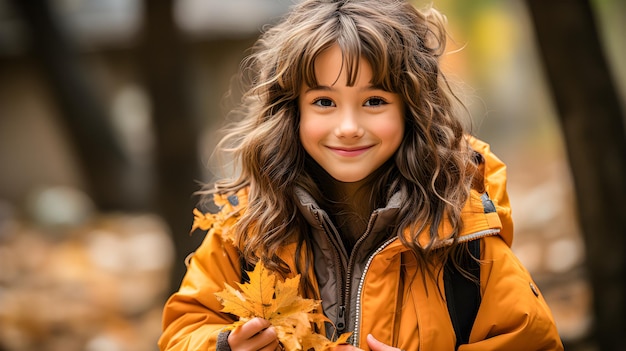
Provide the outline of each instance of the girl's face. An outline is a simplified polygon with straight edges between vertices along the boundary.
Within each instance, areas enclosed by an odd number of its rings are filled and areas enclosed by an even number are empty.
[[[371,65],[362,57],[359,63],[359,74],[354,86],[347,86],[347,73],[342,68],[343,57],[339,46],[336,44],[320,54],[315,61],[315,73],[319,87],[302,86],[299,97],[300,121],[299,135],[301,143],[308,154],[327,172],[335,179],[342,182],[356,182],[365,178],[386,162],[400,146],[404,131],[404,105],[399,95],[371,85],[372,73]]]

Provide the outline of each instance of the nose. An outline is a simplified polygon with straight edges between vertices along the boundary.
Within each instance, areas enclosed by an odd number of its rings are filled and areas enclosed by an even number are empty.
[[[364,130],[361,124],[358,116],[358,112],[351,109],[345,109],[340,112],[340,116],[335,131],[336,136],[342,138],[357,138],[363,136]]]

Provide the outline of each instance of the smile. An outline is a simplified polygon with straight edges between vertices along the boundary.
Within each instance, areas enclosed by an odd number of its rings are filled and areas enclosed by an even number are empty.
[[[374,146],[367,146],[351,148],[339,147],[333,147],[329,146],[328,148],[333,152],[338,155],[346,157],[355,157],[360,155],[366,152]]]

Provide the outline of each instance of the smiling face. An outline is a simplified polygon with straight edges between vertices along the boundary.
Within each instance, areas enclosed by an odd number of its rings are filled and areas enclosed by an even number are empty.
[[[300,121],[299,136],[304,149],[319,165],[335,179],[342,182],[356,182],[365,178],[386,162],[400,146],[404,131],[404,105],[399,95],[371,85],[372,75],[371,65],[362,57],[359,62],[359,73],[353,86],[346,85],[348,78],[343,63],[341,48],[336,44],[320,54],[315,61],[315,74],[319,85],[314,87],[302,86],[299,97]]]

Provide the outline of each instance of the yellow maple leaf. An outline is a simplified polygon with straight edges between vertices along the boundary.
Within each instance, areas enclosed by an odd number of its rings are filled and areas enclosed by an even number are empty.
[[[232,240],[229,236],[229,231],[235,224],[240,214],[239,212],[229,205],[230,206],[223,206],[218,213],[203,213],[197,208],[193,210],[194,218],[190,234],[198,229],[212,231],[216,234],[221,235],[226,240]],[[232,210],[232,212],[228,211]]]
[[[196,208],[193,211],[194,217],[194,221],[192,225],[191,232],[195,231],[197,229],[206,230],[210,229],[215,220],[214,218],[215,217],[210,214],[205,214]]]
[[[269,320],[272,313],[276,278],[274,275],[270,275],[268,270],[263,266],[262,265],[255,267],[254,271],[249,274],[250,284],[238,284],[243,294],[246,298],[254,307],[252,311],[254,317],[260,317]]]
[[[251,319],[257,317],[263,318],[269,321],[275,329],[279,340],[287,351],[311,350],[322,351],[346,342],[352,333],[343,334],[336,342],[329,341],[325,336],[315,333],[312,328],[311,322],[319,325],[328,320],[322,313],[317,312],[321,301],[301,298],[298,293],[300,275],[283,280],[279,279],[266,268],[260,261],[249,275],[249,283],[243,284],[237,283],[239,291],[226,283],[223,291],[214,294],[223,306],[222,311],[238,316],[240,320],[226,329],[233,329]]]
[[[245,320],[253,319],[258,313],[256,305],[248,300],[242,293],[229,285],[225,283],[225,290],[215,294],[222,304],[225,306],[223,310],[225,312],[234,314]]]
[[[324,344],[322,350],[326,350],[331,349],[337,346],[348,343],[348,339],[352,336],[352,332],[347,332],[349,333],[344,333],[341,335],[339,337],[336,341],[330,341]]]

